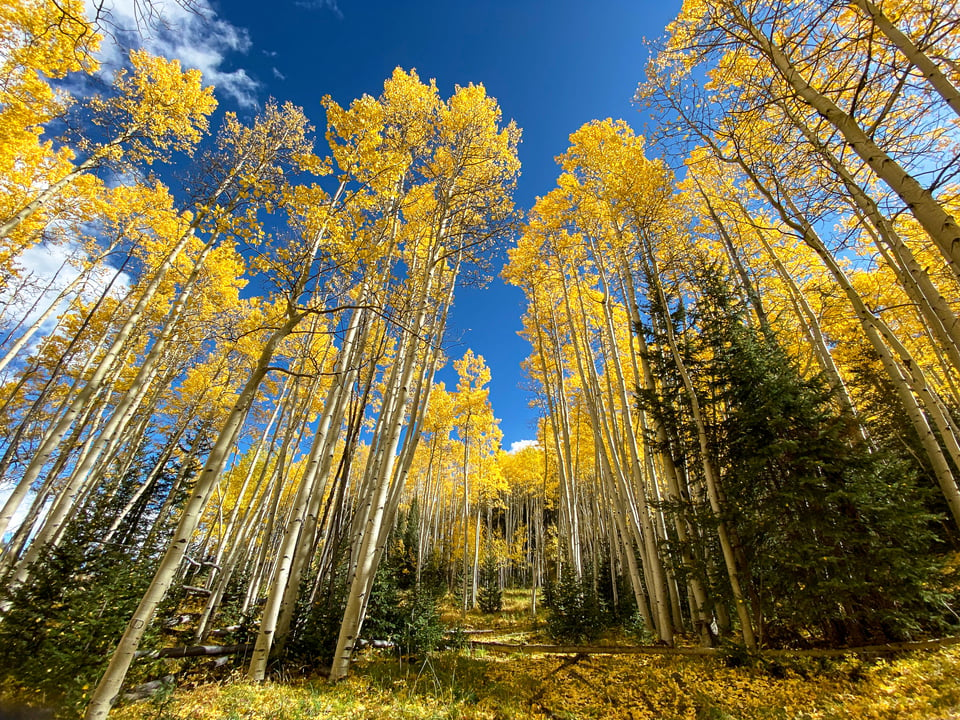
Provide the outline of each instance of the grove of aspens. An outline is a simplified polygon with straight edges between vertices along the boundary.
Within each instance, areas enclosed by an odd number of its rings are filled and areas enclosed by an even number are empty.
[[[521,129],[501,115],[493,87],[470,83],[447,94],[413,70],[397,68],[378,94],[341,105],[326,95],[320,119],[278,98],[246,118],[219,113],[213,87],[177,61],[134,49],[120,72],[100,75],[97,52],[106,32],[77,0],[4,0],[0,10],[0,698],[40,717],[191,718],[178,693],[309,686],[318,698],[362,685],[374,700],[329,711],[220,709],[221,717],[539,717],[722,718],[959,717],[960,627],[960,7],[955,0],[687,0],[637,73],[636,107],[655,120],[644,137],[623,120],[599,119],[572,129],[553,188],[528,209],[514,206]],[[539,416],[535,444],[504,452],[485,357],[449,347],[448,314],[459,287],[496,275],[524,293],[525,388]],[[521,686],[494,702],[477,688],[445,692],[441,665],[517,677],[537,645],[541,684],[595,663],[638,663],[673,688],[670,701],[613,702],[617,681],[591,675],[599,706],[549,708],[545,686]],[[850,698],[771,706],[705,700],[714,667],[728,682],[865,682],[921,652],[925,680],[891,694],[935,697],[913,711]],[[24,253],[42,246],[68,248],[63,272],[43,277],[23,262]],[[382,709],[388,665],[408,704]],[[453,388],[435,378],[449,364],[458,379]]]

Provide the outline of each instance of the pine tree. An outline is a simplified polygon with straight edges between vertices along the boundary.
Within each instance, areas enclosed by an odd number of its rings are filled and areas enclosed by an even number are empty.
[[[480,585],[478,595],[478,604],[481,611],[488,614],[497,613],[502,610],[502,590],[500,586],[499,565],[496,557],[489,547],[481,562],[480,571]]]
[[[696,278],[704,294],[698,306],[702,363],[701,377],[712,382],[712,405],[725,411],[715,415],[713,437],[725,499],[724,510],[740,541],[738,550],[759,606],[754,608],[769,641],[797,641],[813,637],[833,644],[906,638],[932,615],[926,601],[932,576],[930,516],[925,512],[913,469],[889,452],[870,451],[855,430],[854,420],[840,411],[821,375],[806,379],[769,330],[748,327],[744,314],[715,268]]]

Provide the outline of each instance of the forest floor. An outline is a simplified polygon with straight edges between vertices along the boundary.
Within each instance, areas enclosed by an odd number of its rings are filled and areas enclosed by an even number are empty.
[[[112,720],[301,720],[374,718],[378,720],[475,719],[547,719],[702,720],[870,720],[875,719],[960,720],[960,644],[935,650],[919,651],[880,660],[848,656],[837,658],[780,658],[731,667],[720,658],[648,655],[551,655],[494,653],[480,648],[441,651],[415,661],[398,658],[396,652],[368,650],[358,658],[348,679],[331,685],[323,677],[277,678],[261,685],[243,681],[241,673],[213,682],[194,676],[191,685],[113,710]],[[543,636],[532,623],[527,606],[529,595],[506,593],[503,613],[491,616],[450,612],[444,620],[472,630],[485,630],[477,639],[510,643],[544,642]]]

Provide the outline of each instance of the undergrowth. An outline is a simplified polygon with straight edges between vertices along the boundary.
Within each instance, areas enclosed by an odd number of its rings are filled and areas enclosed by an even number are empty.
[[[852,655],[842,658],[797,658],[731,663],[727,657],[688,657],[648,655],[592,656],[507,655],[470,647],[415,656],[398,655],[396,651],[369,650],[358,657],[347,680],[332,684],[319,676],[256,684],[245,681],[240,670],[232,677],[115,709],[111,720],[320,720],[331,719],[424,720],[532,720],[541,718],[639,720],[915,720],[960,718],[960,645],[868,662]],[[445,623],[455,618],[467,631],[488,630],[473,638],[485,640],[543,642],[548,628],[531,620],[528,594],[507,590],[503,597],[503,611],[492,615],[473,610],[465,615],[448,608]]]
[[[242,680],[202,686],[159,701],[145,701],[113,711],[112,720],[297,720],[365,718],[419,720],[447,718],[524,720],[538,718],[662,720],[924,720],[956,717],[960,711],[960,648],[954,647],[870,663],[852,658],[787,667],[775,673],[756,667],[731,668],[716,659],[649,656],[505,656],[446,651],[412,663],[370,654],[357,662],[349,679],[333,685],[318,677],[299,682],[254,684]]]

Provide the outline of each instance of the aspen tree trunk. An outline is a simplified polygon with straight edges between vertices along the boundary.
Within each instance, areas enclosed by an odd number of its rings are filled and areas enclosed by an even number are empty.
[[[829,379],[831,386],[837,389],[839,401],[851,414],[855,418],[859,417],[856,408],[823,335],[818,318],[790,272],[785,266],[762,232],[757,232],[756,236],[788,291],[789,299],[794,308],[804,332],[807,336],[821,367]],[[713,137],[701,131],[695,123],[684,117],[688,125],[712,151],[715,157],[725,163],[732,163],[745,168],[745,163],[739,158],[730,158],[725,155]],[[860,434],[869,445],[869,433],[865,425],[859,423]],[[744,216],[750,218],[751,214],[740,202],[735,200]]]
[[[902,359],[898,370],[889,361],[885,363],[892,382],[896,383],[901,378],[905,378],[909,386],[922,399],[921,403],[940,431],[942,439],[955,466],[960,467],[960,447],[955,426],[933,389],[929,387],[919,366],[889,327],[884,322],[868,309],[860,296],[840,267],[809,225],[802,223],[805,242],[813,246],[850,301],[871,343],[880,355],[891,354],[887,347],[888,343]],[[943,471],[943,464],[931,457],[942,492],[956,524],[960,528],[960,489],[954,475]],[[915,426],[919,434],[923,426]],[[923,444],[928,449],[928,441]]]
[[[941,251],[955,277],[960,277],[960,226],[951,214],[901,165],[878,146],[853,117],[843,111],[832,100],[815,89],[792,63],[781,48],[767,37],[745,14],[736,1],[723,4],[728,12],[753,39],[781,76],[798,97],[829,122],[843,137],[849,146],[901,199],[914,217]]]
[[[928,366],[928,371],[936,386],[943,387],[945,393],[950,397],[941,397],[944,403],[954,406],[960,406],[960,386],[957,378],[953,372],[948,361],[943,352],[937,345],[936,341],[931,332],[925,325],[920,325],[929,344],[933,350],[937,362]]]
[[[687,394],[691,412],[697,432],[706,489],[711,509],[717,522],[717,530],[723,557],[745,645],[752,651],[757,645],[747,602],[740,583],[740,574],[729,530],[723,518],[718,478],[710,453],[709,443],[698,397],[678,347],[670,320],[665,317],[664,322],[669,349]],[[668,308],[667,300],[659,279],[658,263],[652,248],[647,242],[645,256],[650,268],[651,289],[657,296],[663,308]]]
[[[268,600],[260,594],[260,590],[267,594],[270,587],[270,579],[282,561],[281,551],[284,538],[284,530],[297,510],[294,497],[282,513],[280,500],[284,489],[288,487],[289,465],[287,458],[291,447],[298,447],[302,445],[303,439],[309,429],[307,423],[292,419],[290,428],[285,433],[271,479],[276,485],[276,495],[272,504],[272,511],[258,560],[258,571],[255,577],[256,582],[248,590],[248,598],[252,601],[255,597],[258,603]],[[293,427],[297,427],[295,431],[291,431]]]
[[[850,2],[862,11],[872,22],[901,52],[907,60],[917,68],[955,114],[960,115],[960,92],[940,70],[930,57],[925,53],[885,15],[879,6],[871,0],[850,0]]]
[[[422,568],[426,559],[430,555],[436,543],[433,533],[435,526],[435,515],[439,502],[440,489],[442,482],[442,476],[440,470],[434,467],[438,455],[437,450],[440,440],[438,428],[432,435],[428,459],[426,476],[423,489],[417,496],[421,499],[421,520],[418,532],[417,559],[416,576],[415,582],[418,589],[421,583]]]
[[[627,409],[621,409],[624,420],[618,425],[616,407],[604,412],[603,403],[597,402],[598,413],[605,426],[604,435],[611,444],[611,466],[615,471],[610,498],[628,520],[628,535],[639,552],[647,596],[654,614],[652,627],[666,644],[672,643],[672,623],[664,572],[646,500],[646,483],[640,463],[639,451],[635,444],[626,457],[621,457],[628,433],[633,433],[633,422],[616,348],[609,350],[610,359],[602,343],[599,352],[606,370],[603,375],[607,387],[601,390],[594,365],[589,366],[595,375],[592,381],[596,390],[596,399],[621,397]],[[613,374],[608,370],[611,365],[617,370],[620,387],[614,390]],[[609,311],[609,294],[601,303],[605,314]],[[603,517],[598,507],[597,516]]]
[[[21,482],[28,487],[34,483],[56,447],[75,420],[82,408],[104,383],[106,375],[116,365],[134,330],[138,326],[145,311],[155,296],[163,280],[196,231],[207,218],[208,212],[199,212],[186,228],[162,262],[158,265],[135,305],[116,334],[112,343],[90,378],[55,424],[48,429],[38,449],[24,472]],[[46,201],[78,175],[94,166],[98,161],[95,153],[62,180],[47,189],[0,228],[0,238],[38,210]],[[225,178],[214,191],[209,199],[210,204],[215,203],[227,190],[245,163],[245,158],[241,157]],[[210,238],[201,256],[205,257],[220,235],[218,230]],[[235,201],[231,201],[223,212],[228,212],[234,207]],[[98,303],[105,297],[105,292]]]
[[[128,669],[143,636],[182,561],[209,498],[215,489],[237,435],[251,407],[278,345],[296,326],[302,318],[298,315],[293,315],[271,335],[265,344],[256,364],[226,420],[215,444],[211,450],[183,510],[179,524],[168,548],[162,559],[152,580],[112,656],[109,664],[92,696],[85,715],[86,720],[105,720],[118,695]]]
[[[56,501],[59,495],[55,488],[57,477],[69,459],[68,453],[64,453],[58,457],[50,474],[44,481],[40,489],[36,492],[24,518],[6,546],[0,564],[0,578],[8,580],[12,569],[17,569],[17,563],[25,563],[22,559],[18,560],[29,542],[43,516]],[[83,426],[74,429],[70,438],[74,446],[79,444],[79,439],[88,421],[95,425],[99,422],[98,418],[90,420],[95,408],[91,408],[83,418]],[[89,444],[85,442],[81,447],[81,453]]]
[[[101,154],[93,153],[72,170],[40,192],[35,198],[10,217],[0,224],[0,238],[5,238],[21,224],[32,216],[78,177],[88,171],[97,167],[102,159]]]
[[[694,178],[700,195],[706,205],[709,217],[717,229],[718,234],[721,238],[728,259],[735,271],[748,301],[753,308],[760,326],[765,331],[769,329],[769,321],[756,285],[752,280],[737,252],[732,239],[725,225],[711,202],[709,197],[698,181]]]
[[[607,383],[606,394],[600,386],[600,377],[586,337],[581,337],[579,342],[573,341],[575,356],[584,387],[591,391],[584,393],[584,403],[590,416],[598,450],[599,472],[607,479],[608,499],[614,506],[614,519],[621,524],[620,531],[634,593],[641,608],[640,597],[645,605],[652,601],[652,612],[644,612],[651,628],[661,634],[673,635],[670,630],[669,611],[663,604],[666,595],[659,555],[650,552],[650,536],[645,534],[635,510],[635,500],[627,481],[626,465],[635,473],[638,467],[620,456],[624,443],[615,418],[615,409],[607,407],[602,401],[602,397],[615,397],[619,394],[613,390],[611,372],[605,373]],[[578,289],[579,315],[585,322],[590,313],[584,305],[584,291],[579,286],[578,277],[574,274],[574,284]],[[572,334],[577,337],[575,321],[569,306],[569,295],[564,291],[564,301]],[[634,548],[639,548],[646,589],[637,570]],[[633,479],[639,488],[643,488],[643,479],[639,476]],[[616,365],[618,359],[604,365]],[[605,453],[599,450],[604,447],[609,448]],[[604,306],[604,315],[610,309]],[[608,304],[606,298],[600,305]],[[622,383],[622,367],[619,377]],[[611,326],[609,334],[614,334]]]
[[[463,596],[462,601],[462,613],[464,617],[473,604],[470,599],[469,586],[469,561],[468,548],[470,503],[469,496],[470,489],[469,483],[470,417],[469,412],[467,420],[464,424],[465,432],[463,440],[464,447],[463,462],[463,490],[464,494],[462,508],[462,542],[463,546],[462,573],[461,587]]]
[[[216,581],[199,619],[195,636],[197,643],[202,642],[212,619],[219,606],[236,570],[255,552],[255,542],[257,530],[261,527],[268,505],[265,501],[270,490],[269,486],[260,497],[258,503],[241,523],[237,536],[227,553],[218,561],[222,568],[216,577]]]
[[[260,629],[247,674],[249,680],[263,681],[278,627],[278,616],[287,614],[280,626],[284,630],[275,639],[281,646],[288,628],[299,588],[300,575],[305,564],[302,559],[298,564],[295,555],[305,556],[313,548],[309,516],[315,519],[311,526],[316,527],[315,517],[324,493],[333,456],[333,450],[345,412],[348,389],[355,379],[357,362],[355,349],[363,340],[362,334],[359,340],[363,311],[358,309],[354,313],[343,342],[337,366],[333,372],[334,380],[329,390],[308,457],[307,464],[286,529],[280,552],[280,560],[276,567],[271,583],[272,587],[261,617]]]
[[[91,453],[87,457],[85,463],[73,470],[76,476],[75,483],[78,487],[82,486],[94,465],[104,452],[117,433],[121,433],[147,391],[170,342],[176,337],[177,326],[196,288],[207,258],[217,243],[220,233],[218,231],[213,233],[194,263],[192,270],[167,314],[159,333],[153,344],[141,362],[137,374],[131,383],[129,390],[120,398]],[[175,376],[169,375],[169,381],[173,380]]]
[[[352,390],[351,402],[344,432],[345,439],[330,493],[324,508],[319,528],[320,536],[325,538],[316,578],[307,605],[313,605],[317,593],[323,580],[334,572],[334,566],[339,550],[347,503],[345,499],[350,488],[350,478],[353,456],[356,451],[362,425],[364,411],[368,406],[373,384],[373,373],[368,373],[367,378],[358,385],[362,386]],[[289,614],[287,618],[281,617],[280,624],[286,623],[287,629],[290,625]]]
[[[960,372],[960,320],[947,301],[932,282],[926,270],[919,264],[908,245],[904,242],[890,220],[885,217],[875,202],[857,182],[849,170],[835,154],[823,143],[806,123],[784,103],[779,103],[780,107],[813,147],[826,161],[833,172],[839,177],[848,193],[851,204],[861,220],[863,226],[885,257],[907,295],[916,303],[918,312],[949,358],[955,372]]]
[[[36,494],[24,520],[17,529],[4,551],[0,564],[0,574],[12,587],[16,582],[15,577],[7,577],[10,570],[15,570],[17,575],[36,558],[20,558],[24,548],[33,549],[27,545],[35,532],[35,523],[44,521],[43,514],[51,509],[48,501],[54,505],[62,495],[62,489],[57,489],[59,476],[71,458],[71,450],[80,446],[76,460],[81,461],[92,443],[98,426],[103,422],[106,408],[93,403],[83,413],[68,437],[63,450],[55,459],[51,468],[41,486],[41,490]],[[89,434],[85,441],[81,442],[82,435],[89,427]],[[95,397],[101,398],[102,393]]]
[[[298,401],[299,378],[286,377],[282,385],[274,409],[254,447],[254,453],[237,494],[237,498],[221,534],[222,541],[218,545],[214,558],[214,565],[219,565],[226,550],[226,545],[233,536],[233,528],[239,518],[245,497],[268,439],[270,437],[270,451],[272,451],[282,427],[282,419],[290,406],[292,425],[301,415],[306,399]],[[216,568],[209,576],[206,587],[209,589],[216,577]],[[266,470],[266,464],[259,475],[262,480]],[[288,432],[284,439],[288,438],[293,434]],[[289,392],[293,385],[293,393]],[[200,637],[198,629],[198,641]]]
[[[116,468],[112,479],[105,477],[103,472],[99,473],[95,481],[87,481],[81,489],[78,499],[57,531],[51,535],[50,547],[58,547],[69,523],[73,522],[79,510],[87,505],[91,497],[99,488],[104,487],[102,502],[111,503],[124,485],[126,479],[130,477],[130,471],[147,442],[146,435],[162,393],[158,390],[147,402],[147,407],[138,415],[136,424],[131,424],[123,435],[116,438],[109,448],[107,456],[102,463],[105,470],[108,465]]]
[[[115,284],[125,271],[132,256],[128,254],[107,283],[100,291],[96,301],[84,314],[80,326],[75,330],[68,330],[69,340],[65,349],[59,353],[55,365],[47,371],[49,377],[43,391],[60,377],[61,371],[69,361],[74,360],[78,347],[98,312],[109,297]],[[24,372],[15,386],[6,393],[0,412],[5,412],[26,382],[29,376],[39,369],[41,360],[49,343],[53,341],[63,324],[62,316],[58,321],[56,328],[48,334],[40,344],[36,360],[30,370]],[[82,366],[82,372],[76,373],[67,397],[71,396],[83,377],[109,342],[109,335],[102,335],[97,338],[93,348],[86,352]],[[117,299],[117,307],[103,319],[104,323],[110,322],[118,316],[136,290],[132,286],[125,295]],[[61,411],[66,405],[66,398],[60,405],[57,412]]]
[[[674,628],[683,628],[684,624],[678,583],[675,574],[671,565],[667,564],[664,568],[672,613],[672,621]],[[654,501],[657,507],[662,507],[662,500],[659,488],[658,472],[653,454],[646,448],[644,454],[644,467],[647,475],[650,479],[650,486]],[[656,522],[654,529],[658,537],[657,547],[669,539],[669,532],[666,518],[663,513],[659,512],[656,517]],[[645,414],[640,411],[639,418],[642,437],[646,437],[647,429]],[[691,617],[696,624],[698,614],[695,607]]]

